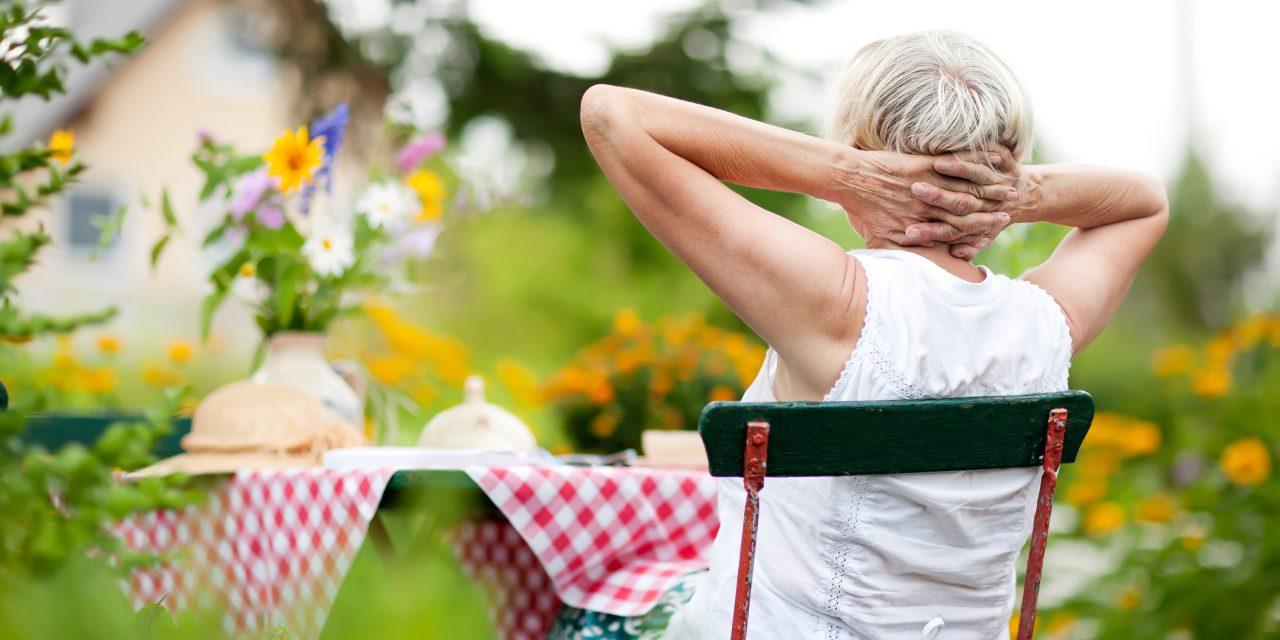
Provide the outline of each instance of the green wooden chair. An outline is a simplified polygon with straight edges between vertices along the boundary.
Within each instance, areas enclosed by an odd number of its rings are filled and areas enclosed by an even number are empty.
[[[1035,513],[1017,639],[1029,640],[1033,634],[1039,585],[1059,464],[1074,461],[1094,416],[1094,403],[1088,393],[1073,391],[1054,394],[910,401],[811,403],[711,403],[703,411],[698,428],[706,448],[711,475],[718,477],[743,477],[746,495],[731,639],[742,640],[746,636],[760,497],[766,476],[777,477],[887,474],[1043,466],[1044,470]]]

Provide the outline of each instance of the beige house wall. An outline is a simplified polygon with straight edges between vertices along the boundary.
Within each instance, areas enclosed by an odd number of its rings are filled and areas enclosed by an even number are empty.
[[[158,342],[196,336],[199,304],[208,287],[204,279],[212,262],[197,249],[200,237],[214,222],[217,210],[202,209],[195,203],[202,179],[188,159],[196,144],[198,131],[205,130],[244,149],[263,148],[290,123],[291,85],[270,57],[238,43],[235,21],[217,0],[193,0],[177,10],[138,55],[121,63],[81,114],[63,126],[74,130],[78,155],[92,168],[83,175],[82,190],[112,194],[116,201],[131,207],[119,242],[92,260],[89,251],[69,248],[66,202],[54,202],[38,219],[54,237],[54,244],[40,255],[41,264],[20,280],[22,304],[31,309],[65,312],[118,305],[122,312],[110,329],[138,340]],[[194,232],[173,240],[154,274],[150,268],[148,251],[163,229],[157,207],[160,192],[166,186],[184,227]],[[230,302],[214,326],[222,337],[245,351],[253,345],[257,337],[247,312]],[[145,193],[153,208],[144,210],[138,203]]]

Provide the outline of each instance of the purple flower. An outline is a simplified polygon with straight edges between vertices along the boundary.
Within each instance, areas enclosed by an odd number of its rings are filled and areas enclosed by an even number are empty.
[[[323,116],[312,122],[309,134],[314,138],[323,136],[326,165],[330,164],[339,151],[343,141],[345,132],[349,122],[349,110],[346,103],[340,103]]]
[[[443,134],[436,133],[421,136],[404,145],[398,153],[396,158],[395,165],[397,171],[402,174],[408,174],[416,168],[425,160],[440,150],[445,146],[446,139]]]
[[[225,242],[234,250],[242,246],[247,238],[247,231],[243,226],[234,225],[226,228],[223,234]]]
[[[268,190],[274,186],[274,180],[264,167],[253,172],[243,175],[237,179],[232,188],[231,215],[237,221],[241,220],[245,214],[257,207]]]
[[[389,261],[394,261],[410,256],[421,259],[430,255],[442,230],[441,226],[432,224],[415,227],[399,236],[388,250],[384,258]]]
[[[197,132],[198,143],[202,146],[208,145],[211,146],[216,146],[218,142],[217,139],[211,130],[205,127],[200,127]]]
[[[312,182],[304,187],[301,196],[301,210],[303,215],[308,215],[310,208],[310,204],[316,188],[321,186],[327,194],[331,189],[334,161],[343,143],[345,131],[349,123],[349,110],[346,103],[339,103],[328,112],[311,123],[309,134],[314,138],[323,138],[324,162],[315,174]]]
[[[286,219],[284,212],[277,206],[272,203],[265,203],[255,212],[255,218],[258,223],[269,229],[279,229],[284,226]]]

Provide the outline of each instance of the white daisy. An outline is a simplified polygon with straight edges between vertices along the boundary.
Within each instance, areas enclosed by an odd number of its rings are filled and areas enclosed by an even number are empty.
[[[232,282],[231,291],[233,296],[249,305],[256,305],[262,302],[266,295],[266,287],[257,277],[256,267],[252,262],[246,262],[241,266]]]
[[[383,182],[370,185],[356,202],[356,211],[366,217],[372,227],[392,230],[400,228],[419,207],[417,196],[403,186],[393,182]]]
[[[312,223],[312,229],[302,248],[302,252],[307,259],[313,271],[321,276],[339,276],[355,262],[354,241],[350,228],[329,220],[315,219]]]

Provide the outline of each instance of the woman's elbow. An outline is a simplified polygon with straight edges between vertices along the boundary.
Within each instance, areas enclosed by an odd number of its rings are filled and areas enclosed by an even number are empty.
[[[1163,235],[1169,219],[1170,209],[1166,186],[1162,181],[1153,175],[1143,172],[1136,172],[1135,177],[1135,208],[1143,213],[1139,217],[1147,221],[1145,227],[1149,229],[1156,239]]]
[[[617,125],[621,121],[619,115],[623,108],[623,90],[618,87],[605,84],[596,84],[587,89],[582,96],[580,104],[580,122],[584,135],[589,139],[606,137]]]

